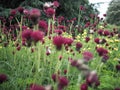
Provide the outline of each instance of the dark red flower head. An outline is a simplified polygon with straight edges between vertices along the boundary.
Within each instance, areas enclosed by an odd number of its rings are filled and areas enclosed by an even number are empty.
[[[23,13],[27,16],[29,16],[30,12],[29,10],[25,9],[24,8]]]
[[[7,76],[4,74],[0,74],[0,84],[6,81],[7,80]]]
[[[71,46],[72,42],[73,44],[73,39],[71,38],[64,38],[64,44],[70,46]]]
[[[103,30],[101,29],[99,29],[98,32],[99,35],[103,35]]]
[[[80,5],[80,10],[83,11],[85,10],[85,7],[82,5]]]
[[[60,29],[57,29],[53,31],[58,34],[59,35],[60,35],[64,32]]]
[[[81,47],[82,49],[82,43],[78,42],[76,44],[76,50],[79,51],[80,49]]]
[[[32,30],[31,29],[27,29],[23,31],[22,34],[22,39],[25,40],[30,40],[31,38]]]
[[[93,59],[93,54],[92,53],[88,51],[85,51],[81,54],[83,54],[83,57],[85,61],[89,61],[89,60]]]
[[[106,54],[102,56],[102,62],[106,62],[109,58],[110,57]]]
[[[120,71],[120,64],[119,64],[117,65],[116,66],[116,70]]]
[[[54,1],[53,4],[55,8],[59,7],[59,5],[60,5],[58,1]]]
[[[85,40],[87,42],[89,42],[90,38],[88,37],[86,37]]]
[[[61,36],[55,36],[53,39],[53,43],[56,47],[59,51],[61,49],[63,44],[64,44],[64,38]]]
[[[88,86],[87,83],[83,83],[82,85],[81,83],[80,90],[88,90]]]
[[[40,10],[35,8],[33,10],[32,8],[29,12],[31,20],[36,24],[41,14]]]
[[[113,90],[120,90],[120,88],[118,87]]]
[[[47,8],[45,11],[45,12],[48,17],[52,17],[55,13],[55,10],[52,8]]]
[[[31,35],[31,39],[36,42],[41,41],[43,41],[44,35],[45,34],[41,31],[37,30],[38,31],[33,31]]]
[[[95,38],[94,41],[95,43],[99,44],[100,43],[100,39],[99,38]]]
[[[45,87],[44,87],[40,85],[35,84],[31,84],[30,86],[30,90],[45,90]]]
[[[10,12],[10,15],[15,16],[17,12],[17,10],[16,9],[12,9]]]
[[[17,8],[17,9],[19,13],[23,13],[24,9],[24,8],[20,6],[20,7]]]
[[[48,25],[46,21],[42,20],[41,20],[38,22],[39,28],[46,29],[48,28]]]
[[[106,36],[110,35],[110,32],[107,30],[106,29],[103,33],[105,37]]]
[[[108,50],[107,50],[102,47],[100,47],[96,49],[99,55],[100,56],[104,56],[102,55],[108,54]]]
[[[66,30],[66,26],[62,25],[60,25],[56,28],[63,30],[64,33]]]
[[[69,82],[67,78],[65,77],[60,77],[58,81],[58,85],[62,87],[63,87],[67,86]]]

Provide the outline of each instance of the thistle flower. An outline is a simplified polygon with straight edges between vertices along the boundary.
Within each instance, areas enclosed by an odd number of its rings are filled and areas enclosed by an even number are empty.
[[[113,90],[120,90],[120,88],[118,87]]]
[[[103,30],[101,29],[99,29],[98,32],[99,35],[103,35]]]
[[[31,84],[30,86],[30,90],[45,90],[45,88],[43,86],[35,84]]]
[[[24,8],[23,13],[27,16],[29,16],[30,12],[29,10],[25,9]]]
[[[85,7],[82,5],[80,5],[80,10],[83,11],[85,10]]]
[[[16,49],[17,49],[19,52],[21,48],[20,44],[19,47],[18,45]]]
[[[94,41],[95,43],[99,44],[100,43],[100,39],[99,38],[95,38]]]
[[[38,22],[39,28],[43,29],[43,30],[48,28],[48,25],[46,21],[42,20],[41,20]]]
[[[59,23],[60,23],[66,19],[62,16],[60,16],[57,18]]]
[[[64,74],[68,73],[67,72],[66,68],[64,71]]]
[[[89,42],[90,38],[88,37],[86,37],[85,40],[87,42]]]
[[[60,5],[58,1],[54,1],[53,4],[55,8],[59,7],[59,5]]]
[[[62,30],[58,29],[57,29],[53,31],[59,35],[60,35],[64,32]]]
[[[103,33],[105,37],[106,36],[110,35],[110,32],[107,30],[106,29]]]
[[[88,86],[87,83],[83,83],[82,85],[81,83],[80,90],[88,90]]]
[[[82,47],[82,43],[78,42],[76,44],[76,50],[79,51]]]
[[[56,49],[60,50],[61,49],[63,44],[64,44],[64,38],[61,36],[55,36],[53,39],[53,43],[56,47]]]
[[[59,78],[60,77],[59,74],[52,74],[52,79],[55,83]]]
[[[109,58],[110,57],[106,54],[102,56],[102,62],[106,62]]]
[[[3,74],[0,74],[0,84],[1,84],[6,81],[7,81],[7,75]]]
[[[66,30],[66,26],[62,25],[59,25],[57,28],[62,30],[64,33]]]
[[[116,70],[119,71],[120,71],[120,64],[116,65]]]
[[[41,41],[43,41],[44,35],[45,34],[41,31],[38,30],[34,31],[31,33],[31,39],[36,42]]]
[[[108,54],[108,50],[105,49],[101,47],[100,47],[96,49],[99,55],[100,56],[104,56],[102,55]]]
[[[19,13],[23,13],[24,9],[24,8],[20,6],[20,7],[17,8],[17,9]]]
[[[63,88],[67,86],[69,82],[67,78],[66,77],[62,77],[62,75],[58,80],[58,90],[63,90]]]
[[[48,17],[52,17],[55,13],[55,10],[52,8],[47,8],[45,11],[45,12]]]
[[[27,29],[23,31],[22,32],[22,39],[25,40],[30,40],[31,38],[32,30],[31,29]]]
[[[107,42],[106,39],[102,38],[104,39],[100,40],[100,43],[103,44]]]
[[[89,61],[89,60],[93,59],[93,54],[92,53],[88,51],[85,51],[81,54],[83,54],[83,57],[85,61]]]
[[[71,38],[64,38],[64,45],[72,46],[70,45],[73,43],[73,39]]]
[[[40,10],[35,8],[31,9],[29,13],[30,15],[30,17],[33,23],[36,24],[37,24],[39,18],[41,14]]]
[[[12,9],[10,12],[10,15],[15,16],[17,12],[17,10],[16,9]]]

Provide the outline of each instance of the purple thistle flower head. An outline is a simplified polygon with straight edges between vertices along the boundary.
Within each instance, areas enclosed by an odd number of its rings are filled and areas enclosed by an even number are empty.
[[[42,20],[41,20],[38,22],[39,28],[43,29],[47,29],[48,27],[48,25],[46,21]]]
[[[90,38],[88,37],[86,37],[85,40],[87,42],[89,42]]]
[[[15,16],[17,12],[17,10],[16,9],[12,9],[10,12],[10,15]]]
[[[67,78],[65,77],[60,77],[58,80],[58,90],[63,90],[63,88],[67,86],[69,82]]]
[[[58,34],[59,35],[60,35],[64,32],[60,29],[57,29],[53,31]]]
[[[99,38],[95,38],[94,41],[95,43],[99,44],[100,43],[100,39]]]
[[[27,29],[23,31],[22,32],[22,39],[25,40],[30,40],[31,38],[32,30],[31,29]]]
[[[55,8],[59,7],[59,5],[60,5],[58,1],[54,1],[53,4]]]
[[[23,13],[24,9],[24,8],[20,6],[20,7],[17,8],[17,9],[19,13]]]
[[[70,45],[73,43],[73,39],[71,38],[64,38],[64,45],[72,46]]]
[[[110,57],[106,54],[102,56],[102,62],[106,62],[109,58]]]
[[[47,8],[45,11],[45,12],[48,17],[52,17],[55,13],[55,10],[52,8]]]
[[[99,55],[100,56],[104,56],[102,55],[108,54],[108,50],[107,50],[102,47],[100,47],[96,49]]]
[[[76,50],[79,51],[82,47],[82,43],[78,42],[76,44]]]
[[[44,87],[40,85],[35,84],[31,84],[30,86],[30,90],[45,90],[45,87]]]
[[[120,88],[118,87],[113,90],[120,90]]]
[[[93,54],[92,53],[88,51],[85,51],[81,54],[83,54],[83,57],[85,61],[89,61],[89,60],[93,59]]]
[[[81,83],[80,90],[88,90],[88,86],[87,83],[83,83],[82,85]]]
[[[33,8],[35,9],[32,9],[29,11],[30,17],[33,23],[36,24],[37,23],[39,18],[41,15],[41,13],[39,9]]]
[[[31,35],[31,39],[36,42],[41,41],[42,42],[44,37],[44,33],[42,31],[38,30],[34,31],[33,31]]]
[[[106,36],[110,35],[110,32],[107,30],[106,30],[102,33],[104,33],[104,36]]]
[[[55,36],[53,39],[53,43],[56,47],[57,50],[60,50],[61,49],[63,44],[64,44],[64,38],[61,36]]]
[[[6,81],[7,79],[7,75],[3,74],[0,74],[0,84]]]
[[[101,29],[99,29],[98,32],[99,35],[103,35],[103,30]]]
[[[116,65],[116,70],[119,71],[120,71],[120,64]]]

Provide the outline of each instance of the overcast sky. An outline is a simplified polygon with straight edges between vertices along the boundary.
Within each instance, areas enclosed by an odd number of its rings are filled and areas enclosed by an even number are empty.
[[[97,9],[99,10],[100,14],[99,16],[101,17],[104,16],[102,15],[106,13],[108,6],[108,4],[113,0],[89,0],[90,3],[94,3],[105,2],[104,4],[100,4],[100,5]]]

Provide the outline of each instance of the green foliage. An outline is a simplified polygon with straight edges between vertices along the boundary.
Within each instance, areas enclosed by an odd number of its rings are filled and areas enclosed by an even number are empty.
[[[57,0],[60,2],[60,6],[57,10],[57,15],[61,15],[67,17],[69,19],[76,17],[78,17],[79,9],[80,5],[83,5],[86,9],[86,11],[82,13],[81,14],[82,17],[85,16],[89,18],[89,14],[93,13],[97,12],[95,11],[98,11],[93,8],[94,6],[88,3],[90,2],[87,0],[66,0],[68,1],[64,0]],[[1,13],[0,11],[0,16],[8,16],[9,14],[9,9],[13,9],[19,7],[17,6],[22,6],[28,9],[33,8],[38,8],[42,10],[43,8],[43,4],[46,2],[50,2],[50,1],[52,2],[53,0],[11,0],[9,4],[8,2],[10,1],[5,2],[5,0],[3,1],[1,1],[1,6],[0,4],[1,8],[0,6]]]
[[[111,24],[120,25],[120,3],[119,5],[120,1],[120,0],[112,0],[110,4],[109,3],[109,7],[107,13],[107,22]]]

